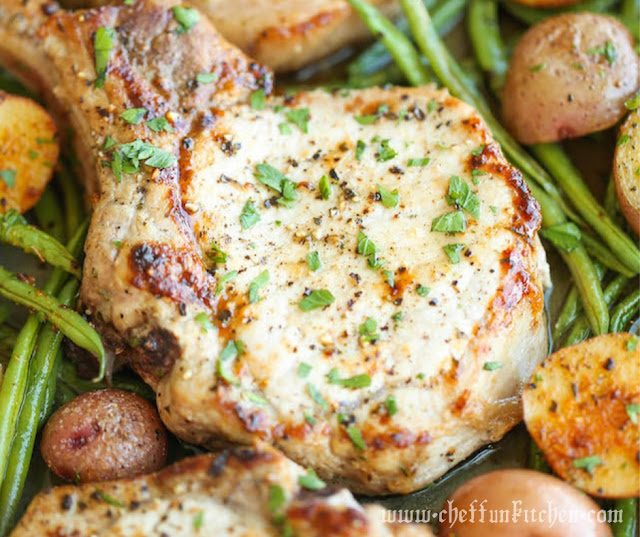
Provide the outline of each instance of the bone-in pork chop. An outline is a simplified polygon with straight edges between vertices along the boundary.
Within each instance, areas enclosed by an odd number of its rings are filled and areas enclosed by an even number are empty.
[[[314,467],[322,477],[366,493],[405,493],[426,485],[482,445],[498,439],[521,419],[520,388],[547,351],[543,290],[548,270],[537,234],[541,215],[519,172],[509,165],[475,109],[434,88],[299,93],[290,97],[269,97],[267,72],[221,40],[205,19],[187,30],[174,20],[170,2],[152,1],[71,14],[59,10],[33,28],[43,0],[11,0],[0,8],[0,44],[6,64],[30,66],[72,121],[87,188],[93,193],[94,210],[87,244],[81,296],[84,309],[105,336],[155,390],[162,418],[177,435],[199,444],[251,443],[256,437],[272,443],[297,462]],[[103,88],[95,64],[94,41],[108,27],[112,42]],[[134,107],[148,110],[138,122],[130,111]]]
[[[190,0],[189,4],[196,7],[208,16],[225,38],[259,61],[278,71],[291,71],[318,60],[345,47],[370,38],[370,33],[345,0]],[[396,16],[400,11],[398,0],[370,0],[371,4],[375,5],[389,16]],[[114,3],[114,0],[63,0],[62,4],[71,7],[88,7]]]
[[[105,483],[58,487],[37,496],[10,537],[58,537],[63,535],[81,537],[190,537],[199,535],[213,537],[279,537],[286,534],[301,537],[433,537],[427,525],[384,524],[382,508],[372,505],[361,507],[348,491],[326,487],[309,473],[273,450],[261,448],[237,449],[188,459],[149,476]]]

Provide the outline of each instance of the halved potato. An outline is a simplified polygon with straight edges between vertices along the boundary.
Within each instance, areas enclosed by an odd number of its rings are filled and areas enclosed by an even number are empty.
[[[640,495],[640,429],[638,425],[640,406],[640,349],[637,338],[627,333],[602,335],[557,351],[539,365],[523,394],[525,423],[531,435],[543,451],[550,465],[559,476],[592,495],[611,498],[632,497]]]
[[[631,227],[637,235],[640,235],[640,107],[630,113],[620,130],[613,166],[617,196],[623,212]]]
[[[0,213],[12,208],[24,212],[35,204],[52,176],[59,154],[59,147],[55,125],[50,115],[39,105],[30,99],[0,92]]]

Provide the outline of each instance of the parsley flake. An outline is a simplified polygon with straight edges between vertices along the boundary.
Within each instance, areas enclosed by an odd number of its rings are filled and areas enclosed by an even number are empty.
[[[197,530],[198,530],[202,527],[204,520],[204,512],[200,511],[193,516],[193,522],[192,520],[193,528]]]
[[[270,279],[270,275],[268,270],[263,270],[256,278],[251,281],[249,289],[249,303],[257,303],[260,299],[259,294],[259,290],[266,286]]]
[[[638,416],[640,413],[640,404],[628,404],[630,405],[626,405],[626,411],[633,424],[638,424]]]
[[[329,179],[327,175],[323,175],[320,180],[319,184],[319,188],[321,195],[324,200],[328,200],[331,196],[332,192],[332,186]]]
[[[286,117],[289,121],[297,126],[300,130],[306,134],[308,133],[308,123],[310,112],[308,108],[304,108],[300,109],[290,109],[285,112]]]
[[[590,456],[577,459],[573,460],[573,467],[580,469],[585,469],[588,473],[592,473],[595,467],[603,465],[603,463],[599,456]]]
[[[322,267],[322,264],[319,257],[319,253],[316,251],[307,254],[307,263],[311,271],[314,272],[318,270]]]
[[[254,226],[261,218],[254,205],[252,200],[248,200],[245,204],[243,208],[242,212],[240,216],[240,223],[242,228],[246,230]]]
[[[201,325],[202,329],[204,332],[208,332],[209,330],[214,328],[214,327],[208,316],[205,312],[201,312],[195,316],[195,320]]]
[[[377,162],[385,162],[391,160],[397,156],[398,152],[389,145],[390,139],[385,139],[380,142],[378,150],[377,157]]]
[[[453,211],[435,218],[432,222],[431,231],[451,233],[461,233],[465,231],[466,227],[466,220],[462,211]]]
[[[543,62],[529,68],[529,71],[534,72],[540,71],[541,70],[545,68],[547,64],[544,62]]]
[[[363,451],[366,449],[366,445],[359,429],[355,426],[349,426],[346,430],[347,433],[352,442],[357,449]]]
[[[358,140],[356,146],[355,157],[358,162],[360,162],[363,154],[366,148],[366,144],[361,140]]]
[[[264,110],[265,106],[265,93],[263,88],[261,88],[251,93],[250,100],[250,104],[252,109],[257,110]]]
[[[306,378],[310,373],[312,369],[312,366],[307,363],[303,362],[301,362],[298,367],[297,373],[299,378]]]
[[[295,183],[286,177],[277,169],[265,163],[256,165],[257,172],[253,174],[260,182],[271,188],[281,194],[282,194],[282,198],[278,199],[278,202],[286,206],[290,206],[291,203],[297,199],[297,183]]]
[[[587,50],[587,54],[599,56],[603,56],[608,62],[611,67],[617,58],[617,51],[613,42],[607,40],[604,45]]]
[[[307,474],[298,477],[298,484],[302,487],[306,489],[314,491],[322,489],[326,487],[326,485],[317,475],[313,469],[309,467]]]
[[[475,218],[479,218],[480,201],[470,188],[466,182],[457,176],[451,176],[448,192],[446,199],[449,205],[454,205],[461,209],[465,210]]]
[[[193,8],[178,6],[174,6],[172,10],[175,21],[179,24],[179,28],[177,29],[177,33],[180,34],[188,33],[199,21],[199,12]]]
[[[416,292],[419,296],[424,297],[426,297],[429,293],[431,288],[427,287],[426,287],[421,284],[419,284],[416,288]]]
[[[146,122],[147,127],[154,132],[162,132],[162,131],[166,132],[171,133],[175,132],[173,128],[167,119],[163,117],[158,117],[150,120]]]
[[[414,158],[408,159],[407,165],[410,167],[419,167],[428,165],[430,162],[430,158]]]
[[[308,382],[307,387],[309,393],[314,402],[323,409],[326,410],[328,406],[327,402],[323,398],[317,389],[312,383]]]
[[[485,362],[483,366],[483,369],[487,371],[494,371],[503,367],[504,364],[502,362],[490,361],[489,362]]]
[[[450,260],[454,264],[458,264],[460,260],[460,252],[465,248],[465,244],[451,244],[443,247],[444,251]]]
[[[636,349],[640,341],[638,337],[634,335],[632,335],[626,343],[626,347],[629,352],[631,352]]]
[[[373,318],[369,317],[360,325],[359,329],[359,333],[362,339],[362,340],[374,343],[380,339],[380,334],[376,332],[377,328],[377,321]]]
[[[214,263],[226,263],[228,256],[225,252],[221,250],[217,244],[212,240],[211,245],[212,252],[209,252],[208,255],[209,259]]]
[[[385,401],[385,406],[387,411],[387,415],[391,417],[397,413],[397,404],[395,399],[393,396],[389,396]]]
[[[109,27],[101,27],[97,29],[94,38],[94,58],[97,77],[94,82],[96,88],[103,88],[106,77],[108,63],[116,38],[116,33],[114,29]]]
[[[301,310],[307,312],[315,309],[322,308],[331,304],[335,301],[335,297],[331,293],[331,292],[325,289],[317,289],[319,290],[314,290],[306,296],[298,303]]]
[[[196,76],[196,81],[200,84],[210,84],[214,82],[218,79],[218,75],[215,73],[208,73],[204,72],[202,73],[198,73]]]
[[[286,501],[286,495],[284,490],[281,486],[277,485],[271,485],[269,492],[269,496],[267,506],[268,510],[273,513],[276,513],[280,511],[284,505]]]
[[[392,191],[387,190],[384,186],[378,184],[378,190],[383,206],[387,208],[394,208],[398,206],[399,200],[399,194],[397,188]]]
[[[95,492],[98,497],[104,501],[109,504],[115,507],[124,508],[125,504],[117,500],[102,490],[97,488]]]
[[[218,284],[216,290],[216,296],[219,296],[222,292],[224,290],[225,284],[233,280],[237,275],[237,270],[233,270],[225,274],[218,280]]]
[[[9,188],[13,188],[15,184],[16,175],[16,171],[12,169],[6,169],[4,170],[0,170],[0,178]]]

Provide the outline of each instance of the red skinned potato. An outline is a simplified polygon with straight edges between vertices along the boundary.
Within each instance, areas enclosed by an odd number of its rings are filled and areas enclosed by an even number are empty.
[[[625,101],[632,97],[640,85],[640,59],[635,51],[633,38],[625,26],[613,17],[590,13],[569,13],[548,18],[527,31],[516,46],[509,67],[502,96],[503,119],[511,133],[523,144],[545,143],[586,135],[615,125],[626,114]]]
[[[617,196],[623,213],[636,235],[640,235],[640,107],[631,112],[620,129],[615,155],[613,169]]]
[[[439,537],[611,537],[611,529],[605,521],[598,522],[599,506],[589,497],[557,478],[530,470],[522,469],[497,470],[477,477],[460,486],[445,503],[440,524]]]
[[[82,394],[57,410],[45,426],[40,448],[43,458],[51,470],[60,477],[67,480],[79,480],[83,482],[102,481],[131,477],[156,471],[166,464],[167,454],[167,434],[155,407],[144,399],[130,392],[113,389],[105,389]]]

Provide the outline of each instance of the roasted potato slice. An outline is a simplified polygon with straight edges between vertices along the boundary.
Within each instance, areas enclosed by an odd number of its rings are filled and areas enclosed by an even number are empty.
[[[592,495],[611,498],[631,497],[640,495],[640,430],[638,423],[640,408],[640,350],[637,337],[626,333],[602,335],[560,350],[550,356],[539,365],[523,394],[525,423],[531,435],[543,451],[553,470],[564,479]]]
[[[24,212],[36,203],[51,177],[59,155],[59,146],[55,124],[50,115],[39,105],[30,99],[0,92],[0,213],[12,208]]]
[[[620,130],[614,161],[614,177],[618,199],[623,212],[631,227],[637,235],[640,235],[640,107],[630,113]]]

